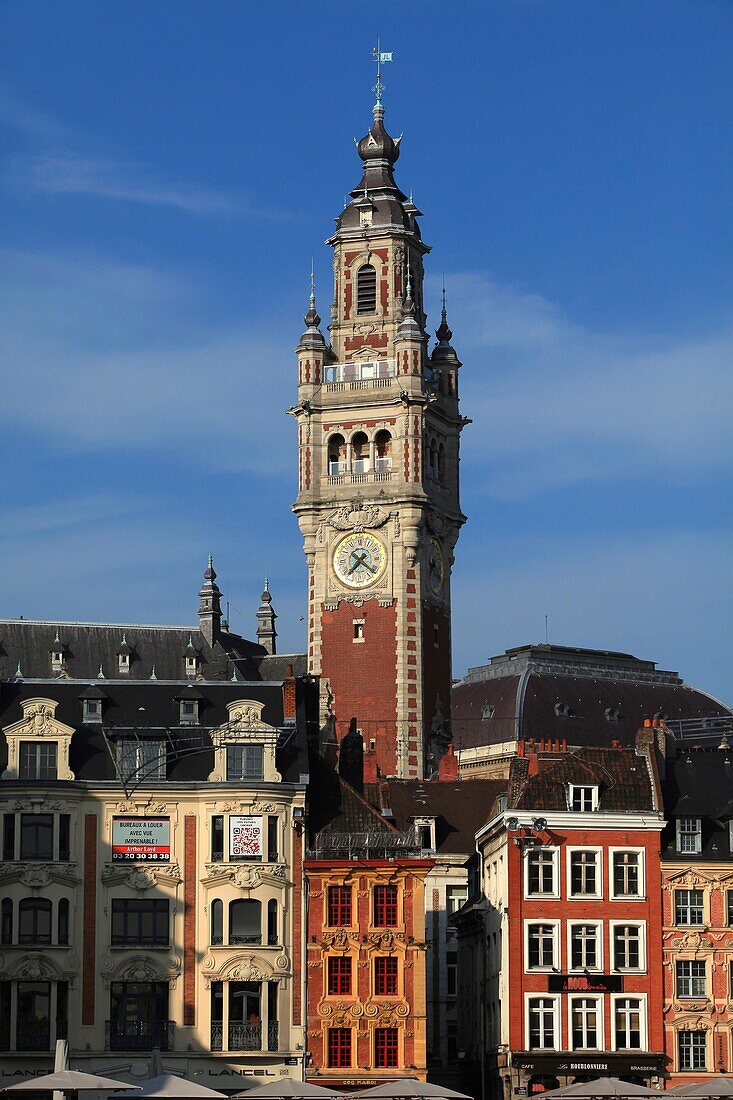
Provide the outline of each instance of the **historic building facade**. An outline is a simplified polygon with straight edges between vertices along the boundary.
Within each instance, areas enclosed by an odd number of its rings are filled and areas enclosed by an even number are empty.
[[[658,750],[651,730],[643,730],[636,749],[580,749],[574,752],[526,753],[511,763],[506,797],[498,799],[492,819],[478,834],[478,872],[472,898],[458,915],[463,1017],[459,1024],[468,1084],[478,1089],[482,1075],[488,1096],[505,1097],[537,1093],[587,1077],[615,1075],[643,1082],[658,1082],[665,1071],[663,1027],[659,839],[663,824]]]
[[[718,747],[688,747],[670,740],[665,789],[668,823],[663,838],[662,855],[664,994],[664,1028],[671,1086],[701,1080],[712,1075],[733,1073],[733,808],[730,795],[733,757],[724,734]]]
[[[322,717],[333,716],[339,740],[355,718],[382,774],[413,778],[432,773],[449,740],[451,675],[450,580],[454,549],[462,522],[458,489],[459,433],[466,422],[458,412],[458,361],[444,309],[436,346],[429,355],[423,299],[423,259],[429,250],[422,240],[416,206],[398,187],[392,174],[401,143],[386,132],[381,102],[376,103],[371,129],[357,145],[364,171],[328,242],[333,250],[334,294],[327,345],[321,332],[313,294],[298,348],[298,402],[291,410],[297,421],[299,454],[298,495],[294,507],[302,533],[308,569],[308,668],[322,679]]]
[[[3,652],[19,671],[0,685],[0,820],[3,862],[0,871],[0,1071],[5,1076],[49,1068],[55,1039],[68,1038],[74,1066],[94,1072],[141,1072],[156,1046],[171,1070],[225,1091],[282,1076],[301,1078],[305,1054],[304,977],[301,918],[304,811],[308,775],[304,710],[308,686],[266,649],[217,630],[210,644],[206,619],[220,603],[211,565],[204,583],[200,629],[14,622],[0,624]]]
[[[426,1078],[426,996],[425,879],[434,862],[422,854],[415,829],[400,831],[383,819],[350,784],[323,766],[319,784],[319,808],[312,813],[312,832],[304,868],[307,885],[308,1077],[335,1088],[365,1087],[404,1075]]]

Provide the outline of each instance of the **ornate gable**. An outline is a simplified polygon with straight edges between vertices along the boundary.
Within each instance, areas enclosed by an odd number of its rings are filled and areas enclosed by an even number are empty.
[[[8,744],[8,762],[6,770],[2,774],[1,779],[19,779],[20,742],[36,742],[40,740],[57,743],[57,779],[72,780],[76,777],[69,767],[69,748],[74,729],[62,723],[55,718],[55,712],[58,705],[57,701],[45,698],[35,698],[22,701],[23,718],[3,729]]]
[[[281,776],[275,765],[275,749],[279,731],[262,720],[263,703],[256,700],[243,699],[232,702],[227,705],[229,717],[227,722],[210,732],[215,752],[214,769],[208,778],[210,782],[222,782],[227,780],[227,748],[231,746],[263,746],[263,772],[259,782],[281,782]]]

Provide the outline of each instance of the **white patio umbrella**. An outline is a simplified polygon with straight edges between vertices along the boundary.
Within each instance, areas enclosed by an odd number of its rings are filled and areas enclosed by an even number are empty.
[[[227,1095],[200,1084],[164,1071],[160,1049],[154,1047],[149,1064],[148,1077],[141,1086],[129,1087],[130,1091],[121,1092],[114,1100],[126,1100],[133,1097],[168,1098],[186,1098],[186,1100],[227,1100]]]
[[[112,1091],[131,1090],[138,1091],[137,1086],[131,1086],[127,1083],[71,1069],[63,1069],[50,1074],[31,1078],[13,1085],[0,1089],[1,1092],[16,1091],[58,1091],[65,1094],[88,1091]]]
[[[713,1098],[733,1096],[733,1077],[720,1076],[705,1081],[679,1085],[668,1091],[678,1094],[693,1097],[704,1097]]]
[[[618,1078],[604,1077],[597,1080],[578,1082],[571,1085],[543,1093],[543,1098],[555,1098],[561,1100],[565,1097],[569,1100],[585,1098],[591,1100],[595,1098],[616,1097],[654,1097],[659,1098],[659,1091],[633,1083],[622,1081]]]
[[[296,1081],[289,1078],[284,1078],[280,1081],[275,1081],[259,1086],[258,1085],[233,1095],[232,1100],[262,1100],[282,1098],[286,1100],[333,1100],[339,1098],[341,1094],[329,1088],[303,1081]]]
[[[471,1097],[443,1086],[408,1078],[401,1078],[395,1081],[385,1083],[353,1094],[355,1097],[378,1100],[378,1098],[402,1100],[420,1100],[424,1098],[428,1100],[472,1100]]]

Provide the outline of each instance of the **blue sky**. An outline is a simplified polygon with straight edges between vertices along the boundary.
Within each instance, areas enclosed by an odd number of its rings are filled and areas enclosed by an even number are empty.
[[[513,645],[543,640],[546,613],[552,642],[628,650],[678,670],[691,682],[733,702],[731,587],[732,226],[730,212],[733,117],[729,56],[733,8],[727,0],[486,0],[480,3],[248,2],[5,2],[1,61],[0,398],[3,415],[0,615],[180,623],[194,620],[199,579],[210,549],[232,605],[232,626],[251,635],[263,573],[269,573],[285,651],[302,647],[305,569],[291,505],[295,490],[295,428],[283,411],[295,397],[294,346],[302,329],[311,256],[315,258],[321,313],[328,315],[330,261],[323,241],[360,169],[352,141],[369,127],[373,74],[367,57],[378,33],[396,61],[385,69],[387,127],[405,134],[397,177],[424,212],[423,234],[432,247],[427,302],[433,325],[444,271],[455,344],[461,354],[463,411],[475,421],[463,436],[463,509],[470,516],[459,543],[454,578],[455,672]]]

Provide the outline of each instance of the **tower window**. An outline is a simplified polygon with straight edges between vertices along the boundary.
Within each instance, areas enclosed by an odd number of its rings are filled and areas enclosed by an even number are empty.
[[[392,438],[390,432],[386,430],[380,430],[375,437],[375,468],[378,473],[387,473],[391,471],[392,463]]]
[[[357,474],[368,473],[370,468],[369,443],[367,435],[363,432],[357,432],[353,437],[351,442],[352,454],[352,473]]]
[[[355,642],[364,642],[365,638],[364,630],[365,626],[365,620],[354,620],[353,625],[354,629],[353,640]]]
[[[375,313],[376,309],[376,269],[370,264],[365,264],[359,270],[357,276],[357,314]]]
[[[345,470],[346,444],[343,435],[339,434],[332,435],[328,442],[328,475],[333,476],[343,474]]]

